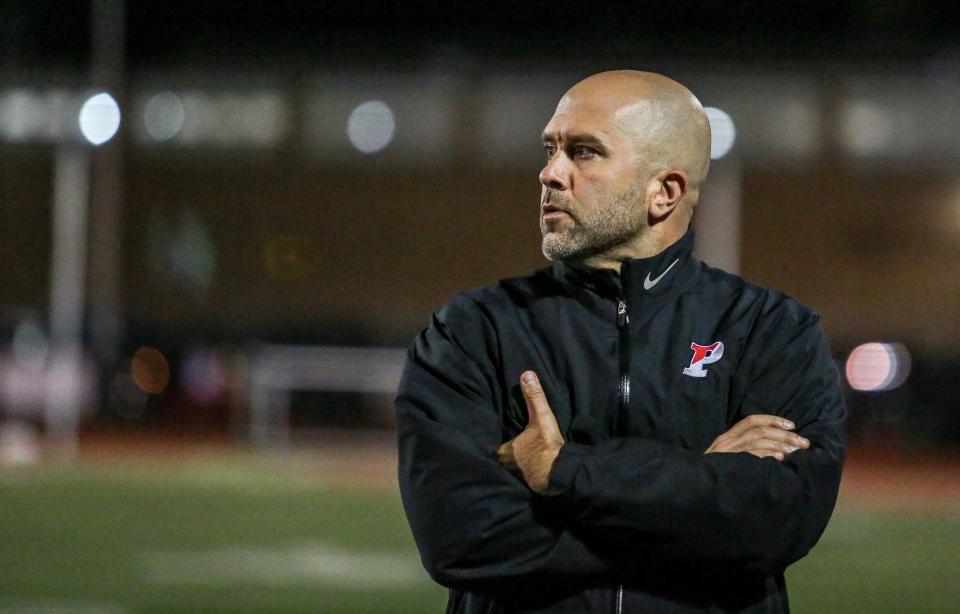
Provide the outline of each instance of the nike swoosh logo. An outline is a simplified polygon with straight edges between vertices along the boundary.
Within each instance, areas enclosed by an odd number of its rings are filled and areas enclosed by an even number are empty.
[[[677,263],[680,259],[675,259],[660,275],[653,279],[650,278],[650,274],[649,271],[643,283],[644,289],[649,290],[655,286]]]

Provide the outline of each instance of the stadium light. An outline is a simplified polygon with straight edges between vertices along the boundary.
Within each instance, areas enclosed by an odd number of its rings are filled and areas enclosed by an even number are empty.
[[[144,126],[150,137],[157,141],[166,141],[175,137],[182,130],[186,117],[186,112],[182,101],[179,96],[171,92],[162,92],[150,98],[144,109]]]
[[[893,144],[895,139],[894,128],[890,114],[887,109],[880,105],[871,101],[856,99],[848,101],[841,107],[840,112],[841,141],[846,150],[853,154],[866,156],[881,154]]]
[[[141,391],[150,394],[161,394],[166,388],[170,379],[170,368],[167,359],[159,350],[144,345],[136,351],[130,362],[130,372],[134,382]]]
[[[395,121],[393,111],[386,103],[372,99],[359,105],[349,115],[347,130],[349,139],[356,149],[365,154],[370,154],[378,152],[386,148],[392,140],[395,132]]]
[[[848,382],[854,390],[875,392],[893,389],[903,384],[909,375],[911,367],[910,353],[904,345],[899,343],[884,343],[872,342],[859,345],[851,352],[847,360],[845,371]]]
[[[40,461],[42,456],[42,448],[38,431],[29,421],[21,418],[14,418],[0,423],[0,466],[7,465],[32,465]]]
[[[117,103],[108,93],[99,93],[86,100],[81,108],[78,119],[81,132],[90,143],[96,146],[102,145],[111,139],[118,131],[121,120],[121,113]]]
[[[736,128],[731,116],[721,109],[713,107],[704,107],[704,110],[707,115],[710,125],[712,138],[711,143],[711,159],[718,159],[723,157],[731,150],[736,138]]]

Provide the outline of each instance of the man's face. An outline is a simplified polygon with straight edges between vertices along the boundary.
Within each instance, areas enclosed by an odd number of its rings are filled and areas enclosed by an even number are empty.
[[[542,185],[540,227],[543,237],[542,252],[550,260],[579,260],[611,249],[635,236],[647,227],[646,178],[633,139],[615,124],[615,110],[567,95],[560,103],[554,115],[544,129],[543,139],[547,162],[540,175]]]

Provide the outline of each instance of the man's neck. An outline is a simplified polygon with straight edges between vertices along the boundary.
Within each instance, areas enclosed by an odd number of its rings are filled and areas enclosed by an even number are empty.
[[[647,258],[657,255],[682,238],[686,232],[688,228],[678,228],[674,225],[666,226],[661,230],[656,227],[648,228],[647,232],[636,235],[628,241],[603,252],[580,259],[571,259],[566,262],[572,266],[583,269],[612,269],[620,273],[622,260]]]

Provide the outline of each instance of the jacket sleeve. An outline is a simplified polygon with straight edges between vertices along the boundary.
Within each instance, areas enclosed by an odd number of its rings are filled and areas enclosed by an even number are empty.
[[[435,314],[430,325],[412,342],[396,399],[399,458],[399,484],[405,511],[426,570],[434,580],[447,587],[506,594],[540,580],[554,582],[564,577],[581,579],[611,572],[611,564],[551,518],[551,513],[522,481],[500,465],[495,454],[501,441],[500,390],[492,358],[488,358],[481,317],[462,297]]]
[[[547,493],[563,509],[570,523],[583,529],[597,543],[629,540],[640,550],[665,559],[692,562],[727,561],[763,571],[780,570],[805,555],[823,533],[837,499],[843,457],[843,433],[846,414],[837,372],[817,317],[794,303],[766,312],[746,343],[742,360],[731,383],[731,401],[737,409],[736,420],[755,413],[778,414],[794,420],[798,432],[811,441],[811,448],[798,450],[781,462],[771,458],[760,459],[746,452],[705,454],[643,439],[631,438],[609,440],[595,446],[566,443],[554,464]]]

